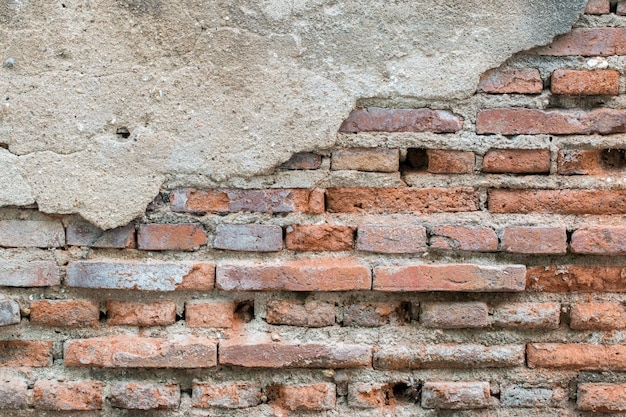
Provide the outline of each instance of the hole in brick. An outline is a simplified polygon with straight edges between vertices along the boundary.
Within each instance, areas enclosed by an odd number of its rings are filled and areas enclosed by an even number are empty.
[[[268,402],[275,402],[279,399],[280,395],[280,386],[278,385],[270,385],[266,386],[264,390],[263,390]]]
[[[616,1],[611,1],[610,4],[610,13],[615,14],[617,11],[618,6],[618,2]]]
[[[254,300],[247,300],[245,301],[241,301],[237,303],[234,314],[237,319],[245,323],[249,323],[253,320],[255,316],[254,311]]]
[[[107,317],[107,313],[104,311],[100,311],[99,314],[99,321],[106,321]]]
[[[387,402],[393,402],[394,398],[396,402],[408,403],[416,403],[420,401],[421,388],[418,384],[403,382],[399,382],[392,385],[387,393]]]
[[[117,127],[116,133],[117,135],[123,137],[121,138],[126,138],[130,137],[130,132],[128,128],[126,127],[119,127],[118,129]]]
[[[604,169],[609,170],[622,170],[626,165],[626,151],[623,149],[607,149],[602,151],[600,158],[601,163]]]
[[[185,319],[183,314],[176,314],[175,321],[177,322],[186,320]]]
[[[406,157],[402,164],[401,169],[402,171],[419,172],[425,172],[428,168],[428,163],[429,163],[427,151],[426,149],[416,148],[408,148],[407,151]]]
[[[2,148],[8,150],[9,148],[9,144],[7,143],[0,143],[0,148]]]
[[[399,321],[403,323],[408,323],[411,321],[412,317],[412,304],[409,302],[402,302],[398,312]]]
[[[568,243],[571,243],[573,233],[574,232],[570,230],[566,230],[566,238]]]

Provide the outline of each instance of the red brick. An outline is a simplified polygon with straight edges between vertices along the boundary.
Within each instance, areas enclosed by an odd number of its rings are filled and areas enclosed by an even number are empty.
[[[67,244],[71,246],[83,246],[101,248],[119,248],[123,249],[136,247],[135,232],[135,226],[132,224],[105,231],[87,222],[79,221],[72,221],[67,224]]]
[[[565,227],[506,227],[503,232],[501,245],[502,251],[515,253],[536,254],[565,254],[567,251],[567,236]]]
[[[595,15],[608,14],[610,13],[610,0],[589,0],[586,6],[585,10],[585,14],[591,14]]]
[[[13,409],[24,409],[28,407],[28,385],[25,379],[16,375],[8,374],[2,373],[4,374],[0,374],[0,410]]]
[[[5,299],[0,296],[0,327],[10,325],[19,324],[21,320],[21,313],[19,304],[15,301],[11,299]]]
[[[619,413],[626,412],[626,384],[594,383],[584,383],[578,385],[577,396],[577,409],[585,411],[589,411],[603,413]]]
[[[353,408],[368,409],[375,409],[382,408],[387,405],[391,405],[393,397],[393,390],[391,384],[354,383],[350,382],[348,388],[348,405]]]
[[[575,231],[572,235],[571,240],[571,248],[572,252],[582,254],[609,255],[626,255],[626,227],[585,227]]]
[[[318,384],[288,386],[290,385],[275,385],[267,388],[269,395],[273,403],[285,409],[292,411],[314,411],[331,410],[335,408],[336,402],[336,385],[329,383],[320,383]]]
[[[308,152],[294,154],[290,159],[277,168],[291,170],[315,170],[320,168],[322,159],[320,155]]]
[[[129,383],[117,383],[112,386],[109,396],[112,407],[117,408],[142,410],[165,409],[173,409],[178,408],[181,396],[179,386],[175,384],[159,384],[139,382],[131,382]]]
[[[489,266],[466,264],[426,265],[392,266],[381,266],[374,268],[374,290],[385,291],[452,291],[475,292],[498,292],[507,291],[512,292],[523,291],[525,287],[525,267],[521,265],[511,265]]]
[[[483,172],[490,173],[534,174],[550,173],[550,150],[546,149],[490,149],[485,155],[483,159]]]
[[[534,68],[525,68],[521,69],[509,68],[502,68],[488,71],[481,76],[478,87],[478,92],[497,94],[515,93],[522,94],[540,94],[543,90],[543,83],[539,71]]]
[[[28,247],[51,248],[61,247],[65,245],[65,230],[61,222],[57,221],[41,221],[19,220],[2,220],[0,223],[0,246],[5,247]]]
[[[454,369],[499,368],[523,366],[525,349],[523,345],[499,345],[486,346],[474,344],[414,344],[405,346],[379,347],[374,354],[374,367],[377,369],[392,370],[449,368]]]
[[[92,381],[61,382],[55,381],[42,381],[35,382],[33,392],[35,408],[41,410],[72,411],[81,411],[98,410],[102,409],[104,384],[102,382]]]
[[[532,408],[536,409],[545,407],[562,408],[567,407],[568,401],[568,391],[562,388],[551,386],[529,386],[525,385],[509,385],[501,388],[500,397],[500,405],[505,407]]]
[[[99,323],[100,309],[99,302],[91,300],[42,300],[40,301],[32,301],[30,304],[30,323],[36,325],[55,327],[96,327]]]
[[[494,230],[488,227],[478,226],[468,226],[444,225],[431,228],[430,239],[430,244],[431,248],[439,250],[469,251],[484,252],[496,252],[498,249],[498,238]]]
[[[609,134],[626,132],[626,110],[602,108],[588,111],[578,110],[547,110],[511,108],[496,108],[479,111],[477,118],[476,127],[477,134],[486,134],[491,133],[509,135],[527,134],[531,135],[542,134],[567,135],[578,134]]]
[[[266,321],[271,324],[296,326],[305,327],[322,327],[331,326],[335,324],[336,309],[334,304],[318,301],[277,300],[268,300],[266,306]]]
[[[286,248],[290,250],[303,251],[349,251],[353,249],[354,241],[354,228],[345,226],[325,224],[321,225],[296,225],[288,226],[286,232]]]
[[[209,301],[205,302],[187,302],[185,305],[185,322],[188,327],[202,327],[225,328],[230,328],[233,326],[235,309],[236,305],[233,301]]]
[[[537,343],[535,344],[529,344],[527,348],[527,357],[528,367],[533,368],[547,368],[573,370],[620,371],[626,370],[626,345],[571,344],[543,343]]]
[[[22,366],[31,367],[46,367],[52,365],[53,342],[43,341],[5,340],[0,342],[0,367],[18,367]]]
[[[626,309],[622,304],[614,303],[587,303],[583,304],[577,303],[572,306],[570,316],[570,328],[580,330],[605,330],[626,329]]]
[[[561,149],[558,153],[557,162],[557,173],[561,175],[599,175],[604,174],[607,172],[602,165],[601,160],[602,150]]]
[[[371,273],[369,268],[350,260],[331,259],[333,260],[318,259],[271,264],[263,264],[219,265],[217,269],[217,288],[223,290],[239,290],[248,291],[252,290],[307,291],[331,291],[366,290],[371,289]]]
[[[477,189],[465,188],[339,188],[327,188],[327,208],[329,212],[350,213],[358,213],[362,212],[375,213],[415,213],[456,212],[477,211],[479,207],[479,197]]]
[[[544,47],[536,48],[533,52],[541,55],[560,56],[576,55],[589,56],[601,56],[622,55],[626,54],[626,28],[601,27],[599,28],[577,28],[564,35],[560,36],[549,45]]]
[[[349,132],[354,133],[368,131],[397,132],[424,132],[451,133],[459,131],[463,125],[463,119],[447,111],[441,110],[433,110],[424,108],[420,109],[395,109],[373,108],[363,108],[354,110],[342,124],[339,130],[341,132]]]
[[[331,170],[353,170],[375,172],[394,172],[399,171],[399,149],[377,148],[348,148],[337,150],[332,152],[331,166]]]
[[[69,263],[67,270],[66,285],[71,287],[107,289],[158,291],[191,290],[205,291],[213,289],[215,278],[215,265],[206,263],[191,263],[187,262],[175,263],[156,262],[142,263],[134,261],[78,261]]]
[[[574,96],[593,95],[607,95],[616,96],[619,92],[619,81],[620,75],[618,70],[570,70],[558,69],[553,72],[551,79],[551,90],[553,94],[570,95]]]
[[[358,227],[357,236],[357,249],[368,252],[387,253],[418,253],[425,252],[427,248],[427,240],[426,231],[423,226],[415,226],[403,224],[366,224]]]
[[[344,308],[343,325],[346,326],[377,327],[390,324],[395,325],[403,324],[410,321],[410,311],[407,311],[407,304],[400,302],[368,302],[348,305]]]
[[[138,248],[142,250],[197,250],[201,246],[206,245],[207,241],[206,233],[201,226],[194,224],[144,224],[139,226],[138,235]]]
[[[560,265],[558,266],[542,266],[530,267],[527,272],[527,288],[531,291],[558,292],[567,292],[571,291],[582,292],[626,292],[626,266],[612,266]]]
[[[215,383],[197,383],[193,385],[192,391],[193,407],[200,408],[214,408],[236,409],[254,407],[260,404],[262,400],[261,388],[260,383],[245,381],[243,382],[230,382],[217,384]]]
[[[110,300],[106,302],[106,307],[109,325],[140,326],[162,326],[174,324],[176,320],[176,303],[173,301],[136,302],[130,301],[124,301]]]
[[[488,308],[486,304],[482,302],[426,302],[421,304],[420,320],[425,327],[432,328],[444,328],[448,329],[459,328],[475,328],[486,327],[488,324]]]
[[[14,261],[10,260],[4,260],[0,262],[0,286],[13,287],[32,287],[55,286],[60,284],[60,270],[55,261],[46,260],[38,261],[18,260]]]
[[[299,344],[277,343],[240,344],[236,342],[221,342],[219,349],[219,361],[220,365],[256,368],[358,368],[371,366],[372,356],[371,347],[366,346],[339,344],[321,344],[311,343]]]
[[[167,339],[121,335],[119,336],[109,336],[87,339],[68,340],[64,344],[64,365],[70,367],[128,368],[204,368],[217,366],[217,348],[216,343],[208,339],[189,336],[172,336]]]
[[[626,15],[626,1],[620,0],[619,0],[617,4],[616,13],[618,15],[622,15],[620,16]]]
[[[559,328],[561,307],[559,303],[525,303],[508,303],[499,305],[495,310],[493,316],[493,323],[495,327],[525,329],[555,329]]]
[[[622,214],[626,211],[626,190],[587,190],[573,189],[551,190],[525,190],[491,189],[488,194],[488,203],[489,211],[493,213],[543,213],[566,214],[592,214],[599,215]]]
[[[433,149],[427,149],[428,165],[427,172],[435,174],[470,174],[474,172],[475,154],[470,151],[447,150]]]
[[[422,389],[421,407],[428,409],[463,410],[489,408],[492,404],[490,393],[490,387],[488,382],[425,382]]]
[[[317,189],[274,189],[256,190],[216,189],[208,190],[180,189],[174,191],[170,196],[171,209],[176,212],[200,213],[215,212],[221,213],[232,212],[252,212],[283,213],[300,212],[317,214],[324,212],[324,191]]]
[[[266,252],[279,251],[283,249],[283,231],[282,227],[275,225],[243,224],[239,225],[229,224],[220,224],[216,226],[214,248],[227,250],[240,251]]]

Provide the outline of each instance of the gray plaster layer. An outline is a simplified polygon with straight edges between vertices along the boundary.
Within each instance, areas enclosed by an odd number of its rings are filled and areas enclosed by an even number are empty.
[[[1,205],[26,205],[36,201],[42,211],[54,213],[78,213],[104,229],[119,226],[141,214],[162,185],[166,175],[203,175],[218,183],[229,178],[266,174],[296,152],[327,149],[334,145],[337,129],[359,98],[412,97],[423,99],[452,100],[471,96],[483,71],[497,66],[515,52],[549,42],[555,35],[568,31],[584,7],[586,0],[506,0],[495,2],[480,0],[417,0],[409,1],[359,0],[351,2],[328,0],[238,0],[165,2],[157,0],[69,0],[62,2],[1,0],[0,5],[0,42],[3,62],[11,62],[0,69],[0,140],[13,156],[0,150]]]

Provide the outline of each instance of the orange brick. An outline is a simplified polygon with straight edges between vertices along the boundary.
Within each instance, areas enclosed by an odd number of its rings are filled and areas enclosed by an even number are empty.
[[[322,327],[331,326],[335,324],[336,309],[334,304],[318,301],[277,300],[268,300],[266,307],[266,321],[271,324],[286,325],[305,327]]]
[[[90,381],[67,382],[47,381],[37,381],[34,386],[33,392],[35,408],[41,410],[70,411],[81,411],[98,410],[102,409],[104,384],[102,382]]]
[[[586,304],[577,303],[572,306],[570,316],[570,328],[580,330],[605,330],[626,329],[626,309],[622,304],[614,303],[584,303]]]
[[[447,150],[431,149],[427,149],[428,165],[427,172],[435,174],[470,174],[474,172],[475,154],[470,151]]]
[[[572,252],[582,254],[609,255],[622,255],[626,254],[626,227],[585,227],[575,231],[572,235],[571,240],[571,246]]]
[[[484,155],[482,172],[493,173],[532,174],[530,173],[541,174],[550,172],[550,150],[546,149],[491,149]]]
[[[336,402],[336,385],[329,383],[320,383],[318,384],[288,386],[290,385],[275,385],[268,388],[268,395],[275,404],[285,409],[292,411],[314,411],[331,410],[335,408]]]
[[[383,253],[418,253],[425,252],[427,248],[427,240],[426,229],[422,226],[416,226],[399,223],[395,224],[392,223],[388,224],[366,224],[358,226],[357,237],[357,248],[361,251]]]
[[[626,277],[626,267],[622,266],[613,266],[609,265],[605,266],[575,265],[560,265],[556,266],[542,266],[530,267],[527,272],[527,288],[531,291],[558,292],[567,292],[571,291],[582,292],[626,292],[626,282],[623,277]]]
[[[375,148],[349,148],[332,151],[331,170],[352,170],[376,172],[397,172],[399,169],[399,149]]]
[[[436,226],[431,229],[430,236],[430,244],[431,248],[439,250],[469,251],[484,252],[497,252],[499,243],[498,238],[494,230],[488,227],[474,226],[442,225],[444,226]]]
[[[577,409],[585,411],[589,411],[601,413],[621,413],[626,412],[626,384],[594,383],[584,383],[578,385],[577,396]]]
[[[31,324],[54,327],[94,327],[98,325],[100,312],[99,302],[91,300],[42,300],[40,301],[32,301],[30,304],[30,320]]]
[[[43,341],[32,341],[10,340],[0,341],[0,367],[18,367],[22,366],[33,367],[46,367],[52,365],[53,342]]]
[[[541,55],[560,56],[578,55],[587,56],[601,56],[622,55],[626,55],[626,28],[614,27],[602,27],[598,28],[577,28],[564,35],[557,37],[550,45],[534,49],[533,52]]]
[[[533,368],[547,368],[573,370],[620,371],[626,371],[626,345],[568,344],[546,343],[537,343],[535,344],[529,344],[527,348],[527,357],[528,367]]]
[[[561,175],[599,175],[604,174],[607,172],[602,165],[601,160],[602,150],[561,149],[558,153],[557,162],[557,173]]]
[[[113,325],[138,326],[161,326],[174,324],[176,320],[176,305],[174,301],[139,302],[109,300],[106,305],[108,320],[108,324]]]
[[[525,68],[521,69],[509,68],[503,68],[501,69],[495,69],[488,71],[481,76],[478,88],[478,92],[497,94],[513,93],[524,94],[540,94],[543,90],[543,83],[539,71],[534,68]]]
[[[598,215],[621,214],[626,212],[626,190],[584,190],[574,189],[552,190],[524,190],[490,189],[488,195],[488,203],[489,211],[493,213],[544,213],[567,214],[594,214]]]
[[[286,234],[286,248],[290,250],[303,251],[348,251],[353,249],[354,243],[354,228],[343,226],[325,224],[323,225],[294,225],[287,227]]]
[[[194,224],[144,224],[139,227],[137,238],[138,238],[138,248],[142,250],[197,250],[201,246],[206,245],[207,241],[206,233],[201,226]]]
[[[201,327],[230,328],[233,326],[234,318],[234,313],[236,305],[233,301],[210,301],[208,302],[189,302],[185,304],[185,321],[187,326],[192,327]]]
[[[553,72],[551,80],[551,90],[553,94],[578,96],[591,95],[605,95],[616,96],[619,92],[619,83],[620,73],[616,70],[569,70],[559,69]]]
[[[361,108],[352,111],[346,120],[341,125],[339,131],[354,133],[368,131],[397,132],[425,132],[452,133],[461,129],[463,125],[463,119],[447,111],[426,109],[395,109],[373,108]]]
[[[260,404],[262,399],[261,387],[259,383],[246,381],[242,382],[212,383],[198,383],[193,385],[192,391],[193,407],[200,408],[213,408],[236,409],[254,407]]]
[[[348,386],[348,403],[350,407],[362,409],[375,409],[384,407],[386,405],[391,405],[393,398],[393,387],[389,384],[354,383],[350,382]]]
[[[503,232],[501,246],[503,251],[515,253],[536,254],[565,254],[567,251],[567,236],[565,227],[506,227]]]

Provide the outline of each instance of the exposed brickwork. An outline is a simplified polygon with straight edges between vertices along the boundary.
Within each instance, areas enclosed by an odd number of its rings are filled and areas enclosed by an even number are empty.
[[[538,94],[542,92],[543,88],[543,83],[539,71],[534,68],[515,69],[511,68],[504,68],[491,70],[485,73],[481,78],[478,87],[479,92],[498,94],[508,93],[529,94]]]
[[[585,411],[590,411],[604,413],[619,413],[626,412],[626,399],[623,394],[626,390],[626,384],[589,383],[578,384],[577,397],[577,409]]]
[[[620,214],[626,211],[626,190],[577,190],[573,189],[553,190],[516,190],[494,189],[489,191],[488,203],[489,211],[496,213],[546,213],[569,214],[585,214],[608,215]]]
[[[579,28],[559,37],[549,45],[545,47],[537,48],[535,52],[542,55],[561,56],[577,55],[590,56],[601,56],[622,55],[626,54],[626,28],[601,27],[599,28]]]
[[[259,383],[243,381],[245,382],[237,382],[217,384],[211,383],[202,383],[194,384],[192,394],[193,403],[195,408],[215,408],[234,409],[254,407],[260,403],[262,399],[261,387]]]
[[[242,225],[221,224],[216,227],[214,246],[215,248],[236,251],[268,252],[279,251],[283,248],[283,230],[280,226],[270,225],[258,225],[256,224]]]
[[[169,224],[148,224],[146,225],[140,225],[137,236],[138,248],[144,250],[196,250],[201,246],[207,244],[207,237],[203,228],[197,225],[187,224],[179,224],[175,225]]]
[[[266,305],[266,321],[271,324],[310,327],[321,327],[332,326],[335,322],[336,313],[334,304],[314,301],[306,302],[291,300],[269,300]]]
[[[481,302],[447,303],[442,302],[434,303],[421,303],[421,309],[420,320],[425,327],[434,328],[473,328],[486,327],[488,324],[488,308],[486,304]]]
[[[534,254],[564,254],[567,250],[567,239],[565,227],[514,227],[505,228],[502,235],[502,250],[508,252]]]
[[[104,231],[87,222],[81,221],[70,221],[67,226],[66,233],[67,245],[85,246],[97,248],[120,248],[118,249],[132,248],[136,247],[135,228],[133,224],[109,230]]]
[[[430,243],[431,248],[440,250],[459,251],[494,252],[498,250],[498,238],[494,230],[488,227],[476,226],[465,226],[447,225],[445,226],[439,226],[435,227],[431,230]]]
[[[354,229],[346,226],[328,225],[292,225],[287,228],[286,239],[286,249],[300,251],[348,251],[353,249],[354,243]]]
[[[295,386],[283,385],[275,386],[271,387],[271,396],[274,397],[273,402],[286,410],[295,411],[313,411],[330,410],[334,408],[336,403],[336,385],[329,383],[321,383],[312,385],[299,385]]]
[[[422,389],[422,407],[429,409],[458,410],[488,408],[491,404],[489,382],[426,382]]]
[[[416,253],[425,252],[427,248],[427,240],[426,229],[422,226],[383,224],[382,225],[377,224],[373,225],[362,225],[358,227],[357,238],[357,249],[368,252],[387,253]]]
[[[53,343],[47,341],[17,340],[5,340],[0,342],[0,367],[46,367],[52,365]]]
[[[339,150],[332,153],[331,170],[351,170],[381,172],[396,172],[399,168],[399,153],[397,149],[374,148],[351,148]]]
[[[586,344],[569,344],[544,343],[540,344],[529,344],[527,350],[527,359],[529,368],[552,368],[574,370],[592,370],[615,371],[622,371],[626,370],[626,345],[614,344],[608,345]]]
[[[35,325],[58,327],[93,327],[98,325],[100,312],[99,303],[92,300],[43,300],[30,302],[30,322]]]
[[[139,410],[166,409],[173,409],[178,408],[180,401],[180,390],[178,385],[172,384],[129,383],[117,383],[111,389],[109,397],[112,406],[116,408]]]
[[[572,235],[571,246],[573,252],[584,254],[613,255],[622,255],[626,254],[626,227],[588,227],[576,230]]]
[[[428,159],[428,163],[427,172],[435,174],[468,174],[473,173],[475,164],[475,155],[473,152],[448,150],[428,149],[427,153]]]
[[[108,324],[113,325],[136,326],[160,326],[173,324],[176,320],[176,303],[172,301],[140,302],[126,301],[108,300],[106,303],[106,308],[108,319]]]
[[[35,408],[41,410],[70,411],[81,411],[98,410],[102,409],[103,401],[103,391],[104,385],[102,382],[92,381],[60,382],[52,381],[37,381],[33,389],[34,403]]]
[[[234,319],[235,303],[231,301],[215,301],[211,302],[193,302],[185,304],[185,316],[186,324],[191,327],[202,327],[229,328],[233,326]]]
[[[367,131],[402,132],[435,132],[440,133],[455,132],[461,129],[463,121],[461,118],[449,112],[441,110],[419,109],[394,109],[369,108],[354,110],[340,127],[339,131],[353,133]]]
[[[539,174],[548,173],[550,170],[550,151],[546,149],[534,149],[530,150],[522,149],[514,149],[510,150],[504,149],[491,149],[484,155],[482,171],[488,173],[498,173],[529,174],[534,173]]]
[[[618,95],[620,73],[616,70],[566,70],[560,69],[553,72],[551,80],[551,91],[555,94],[571,95],[575,96],[588,95],[607,95],[614,96]]]

